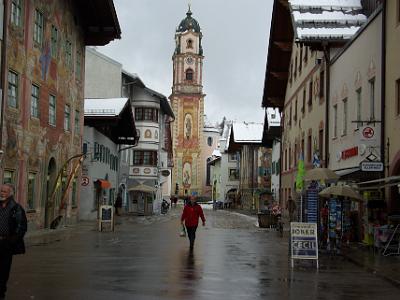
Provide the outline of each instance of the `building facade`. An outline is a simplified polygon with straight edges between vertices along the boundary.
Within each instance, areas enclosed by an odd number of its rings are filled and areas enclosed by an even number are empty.
[[[1,118],[1,148],[4,153],[1,171],[3,182],[13,183],[16,188],[16,197],[26,209],[30,229],[55,226],[54,221],[63,218],[64,222],[77,220],[79,208],[79,194],[80,170],[79,165],[82,161],[83,101],[85,45],[103,45],[120,36],[120,30],[114,6],[112,1],[5,1],[3,38],[5,52],[1,71],[4,79],[2,85],[7,91],[2,93]],[[101,12],[102,18],[93,18],[92,8]]]
[[[201,166],[205,171],[201,172],[202,174],[202,186],[201,195],[205,197],[211,197],[211,187],[210,172],[208,163],[215,149],[217,149],[219,145],[220,135],[220,130],[214,126],[209,124],[204,126],[203,133],[203,139],[201,145]]]
[[[176,120],[172,125],[174,167],[172,180],[174,185],[178,187],[179,196],[191,194],[201,194],[205,167],[201,157],[201,144],[203,140],[204,114],[204,98],[202,82],[203,61],[202,34],[199,23],[192,17],[192,13],[189,8],[186,18],[182,20],[177,29],[175,35],[176,48],[172,58],[173,62],[173,79],[172,94],[169,96]]]

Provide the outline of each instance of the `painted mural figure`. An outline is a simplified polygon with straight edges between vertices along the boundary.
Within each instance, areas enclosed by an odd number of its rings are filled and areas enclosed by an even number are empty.
[[[183,182],[184,186],[190,186],[191,184],[191,167],[190,163],[185,163],[183,169]]]
[[[185,135],[186,139],[190,139],[192,135],[192,130],[191,117],[190,115],[186,115],[185,122]]]

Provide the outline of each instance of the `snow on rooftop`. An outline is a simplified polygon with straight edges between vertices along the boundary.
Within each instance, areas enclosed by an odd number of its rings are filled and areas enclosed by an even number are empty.
[[[360,29],[363,24],[367,22],[367,17],[360,12],[363,8],[360,0],[289,0],[297,39],[301,41],[310,40],[347,40],[353,37],[356,32]]]
[[[261,143],[262,139],[263,131],[263,124],[261,123],[234,122],[232,126],[233,126],[233,128],[234,142],[238,143],[242,142],[249,143]]]
[[[84,116],[118,116],[121,112],[126,104],[129,98],[86,98],[84,104]]]
[[[314,28],[297,28],[297,34],[299,39],[349,39],[358,31],[360,27],[358,26],[350,26],[352,27],[344,28],[327,28],[325,27],[316,29]]]
[[[331,23],[344,25],[353,24],[362,24],[367,21],[367,17],[363,14],[349,14],[342,11],[322,11],[322,13],[315,13],[307,12],[293,11],[294,21],[298,24],[304,25],[308,23],[315,24],[315,22],[324,23]]]
[[[298,8],[303,7],[301,8],[310,7],[314,8],[333,9],[351,9],[353,10],[358,9],[362,9],[361,0],[290,0],[290,5],[294,8]]]

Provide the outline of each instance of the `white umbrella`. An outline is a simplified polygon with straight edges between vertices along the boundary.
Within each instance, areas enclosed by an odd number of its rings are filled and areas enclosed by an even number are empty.
[[[363,200],[363,197],[351,187],[346,185],[340,185],[338,186],[331,186],[323,190],[318,194],[322,197],[329,197],[332,195],[337,196],[341,196],[350,198],[358,200]]]
[[[311,181],[316,180],[314,181],[323,180],[335,180],[339,179],[339,177],[336,173],[331,170],[327,168],[313,168],[315,169],[307,170],[305,175],[304,178],[305,181]]]

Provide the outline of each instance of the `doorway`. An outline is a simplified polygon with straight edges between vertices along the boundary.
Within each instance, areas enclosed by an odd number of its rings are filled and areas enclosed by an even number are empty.
[[[56,163],[54,158],[51,158],[48,165],[46,181],[45,205],[44,227],[49,228],[51,223],[54,219],[55,199],[50,199],[51,197],[52,190],[54,187],[56,175]]]

